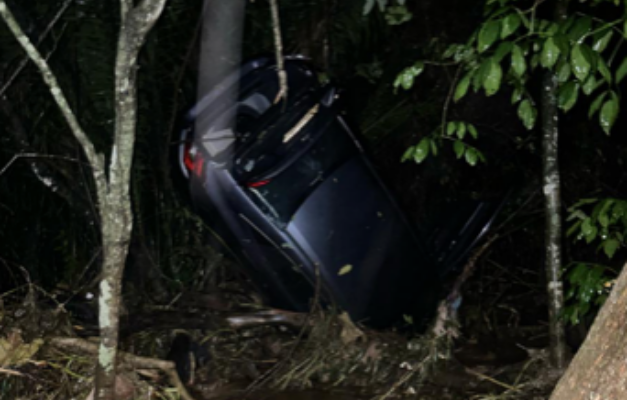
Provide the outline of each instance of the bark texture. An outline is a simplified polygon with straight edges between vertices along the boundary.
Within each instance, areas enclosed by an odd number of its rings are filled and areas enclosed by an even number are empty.
[[[133,8],[133,1],[121,0],[121,26],[118,40],[115,70],[115,108],[116,112],[115,135],[108,173],[107,190],[104,198],[100,198],[102,225],[103,255],[103,273],[100,285],[99,308],[100,342],[96,372],[96,400],[113,400],[115,396],[116,360],[118,349],[120,307],[123,272],[131,238],[133,217],[130,195],[130,176],[134,149],[137,118],[136,73],[138,55],[148,33],[159,17],[167,0],[145,0]]]
[[[560,192],[561,188],[558,157],[559,115],[557,94],[559,86],[556,73],[550,69],[544,72],[541,98],[542,112],[542,131],[543,191],[545,199],[545,231],[546,271],[548,299],[550,347],[551,364],[558,369],[566,368],[565,326],[560,316],[564,307],[563,283],[561,278],[562,256],[562,228]],[[555,4],[554,17],[557,21],[566,19],[569,0],[557,0]]]
[[[600,311],[585,341],[556,387],[550,400],[618,400],[627,399],[627,268],[624,267],[608,299]]]
[[[562,263],[561,245],[562,233],[562,227],[560,211],[560,178],[558,160],[558,137],[557,78],[554,72],[548,70],[543,78],[542,100],[543,188],[545,199],[545,236],[547,287],[549,304],[549,327],[551,360],[554,367],[565,368],[565,340],[564,323],[560,316],[564,306],[563,291],[563,285],[560,274]]]

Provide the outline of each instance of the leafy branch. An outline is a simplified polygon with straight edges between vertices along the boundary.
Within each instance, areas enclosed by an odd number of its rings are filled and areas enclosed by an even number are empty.
[[[609,135],[619,115],[621,95],[617,87],[627,75],[627,57],[615,68],[613,62],[627,35],[627,21],[624,17],[608,21],[583,13],[577,13],[559,22],[537,17],[539,7],[543,5],[545,1],[536,1],[531,8],[524,10],[514,7],[517,0],[488,0],[485,5],[486,19],[465,44],[452,44],[442,53],[440,62],[419,60],[399,73],[394,83],[394,89],[410,90],[427,65],[457,65],[462,72],[461,79],[454,83],[453,99],[455,103],[461,101],[471,90],[476,93],[482,92],[488,97],[493,96],[507,86],[512,89],[511,104],[517,106],[517,113],[526,130],[534,130],[538,114],[535,98],[525,89],[536,71],[553,71],[558,77],[558,107],[565,114],[581,101],[582,95],[591,98],[587,116],[592,119],[598,114],[598,125]],[[422,162],[425,146],[418,144],[406,152],[402,159]],[[622,8],[620,1],[594,0],[593,5],[610,2],[618,8]],[[439,127],[443,138],[448,122],[445,117]],[[605,52],[611,45],[615,46],[611,53]],[[443,109],[448,109],[448,98]],[[460,150],[460,144],[453,144]],[[619,10],[623,16],[624,10]]]

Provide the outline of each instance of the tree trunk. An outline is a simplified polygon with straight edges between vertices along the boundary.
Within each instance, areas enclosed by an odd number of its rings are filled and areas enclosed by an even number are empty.
[[[136,72],[138,55],[148,33],[161,14],[166,0],[145,0],[133,8],[133,0],[121,0],[121,25],[119,34],[115,69],[115,107],[116,113],[115,138],[111,154],[108,181],[108,190],[104,199],[100,199],[102,220],[103,260],[103,272],[100,286],[99,307],[100,343],[95,380],[95,399],[100,400],[115,400],[116,360],[118,348],[120,311],[122,288],[122,278],[131,238],[133,217],[130,195],[131,174],[137,119]]]
[[[554,72],[548,70],[543,78],[542,100],[543,188],[545,199],[545,237],[547,286],[549,303],[549,325],[551,361],[554,366],[561,369],[565,367],[565,355],[564,324],[560,316],[564,307],[563,292],[563,285],[560,274],[562,264],[561,255],[561,244],[562,234],[560,210],[560,177],[558,163],[558,135],[557,78]]]
[[[562,228],[560,190],[561,186],[558,158],[559,116],[557,95],[558,87],[558,81],[555,71],[547,70],[544,74],[543,79],[541,100],[542,110],[542,131],[543,191],[545,198],[545,243],[547,288],[549,305],[549,329],[551,364],[560,370],[566,367],[566,361],[565,327],[561,315],[564,307],[563,284],[561,277],[562,257]],[[568,0],[557,0],[555,10],[555,19],[559,21],[567,18]]]
[[[627,399],[627,333],[627,280],[627,265],[618,278],[612,292],[600,311],[594,322],[586,339],[564,375],[560,380],[549,400],[618,400]]]

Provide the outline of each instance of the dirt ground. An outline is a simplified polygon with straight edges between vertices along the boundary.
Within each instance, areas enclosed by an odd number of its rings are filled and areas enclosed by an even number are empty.
[[[548,366],[546,351],[546,327],[539,321],[529,324],[506,307],[499,308],[507,317],[484,314],[470,295],[459,311],[459,317],[448,319],[438,331],[433,325],[420,334],[397,330],[375,331],[353,323],[347,315],[317,308],[307,315],[268,309],[252,304],[243,307],[212,293],[188,293],[186,298],[167,306],[147,306],[127,311],[122,323],[123,349],[125,353],[120,364],[119,399],[269,399],[322,400],[407,398],[429,400],[547,399],[559,375]],[[63,303],[56,297],[31,285],[3,295],[0,311],[0,399],[90,399],[97,338],[94,304],[73,300]],[[178,379],[167,368],[175,368]]]

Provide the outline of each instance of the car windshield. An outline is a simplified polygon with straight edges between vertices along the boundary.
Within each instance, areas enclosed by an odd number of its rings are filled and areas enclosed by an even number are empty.
[[[298,208],[313,190],[335,170],[352,156],[357,153],[357,149],[348,134],[339,121],[335,120],[328,127],[324,133],[311,148],[291,165],[278,175],[267,181],[249,183],[249,190],[252,198],[259,207],[276,222],[283,227],[287,225]]]

